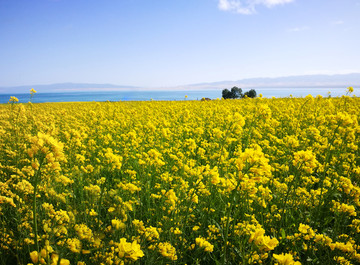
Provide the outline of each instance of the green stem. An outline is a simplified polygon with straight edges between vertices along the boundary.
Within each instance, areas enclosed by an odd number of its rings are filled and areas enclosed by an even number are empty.
[[[36,249],[39,254],[38,234],[38,228],[36,214],[37,216],[37,201],[36,201],[38,186],[38,180],[41,173],[41,168],[43,161],[44,160],[42,160],[37,171],[34,176],[34,186],[33,205],[33,222],[34,228],[33,226],[34,232]]]
[[[227,262],[227,253],[228,235],[230,223],[230,214],[232,211],[234,205],[233,201],[237,190],[240,184],[240,180],[239,180],[236,187],[232,192],[230,197],[231,197],[229,209],[227,213],[226,228],[225,227],[224,244],[224,251],[223,260],[222,264],[226,264]]]
[[[37,189],[38,184],[37,186],[38,180],[37,182],[38,175],[36,172],[35,179],[34,188],[33,205],[33,220],[35,240],[36,249],[39,254],[38,234],[37,223],[37,217],[36,219],[37,211],[37,205],[36,201]],[[37,172],[39,172],[38,170]]]
[[[340,124],[338,124],[338,125],[334,131],[334,133],[331,139],[328,143],[328,146],[326,154],[324,159],[323,172],[321,180],[320,185],[321,190],[319,198],[319,206],[323,205],[322,204],[323,194],[323,188],[324,182],[326,175],[326,173],[330,165],[331,155],[331,147],[332,147],[335,140],[335,137],[338,130],[340,126]],[[319,214],[319,211],[318,212]]]

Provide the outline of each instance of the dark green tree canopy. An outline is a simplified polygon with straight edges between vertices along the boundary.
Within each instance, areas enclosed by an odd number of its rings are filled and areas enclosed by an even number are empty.
[[[253,89],[250,90],[244,93],[244,96],[246,96],[250,98],[255,98],[257,95],[256,91]]]
[[[228,89],[224,89],[222,92],[222,97],[225,99],[231,98],[231,93]]]
[[[242,91],[242,89],[235,86],[231,88],[231,91],[227,90],[229,89],[224,89],[222,92],[222,96],[224,99],[233,98],[231,99],[240,98],[243,96]]]
[[[243,98],[246,96],[250,98],[255,98],[257,95],[256,91],[253,89],[252,89],[248,91],[243,94],[242,91],[242,89],[235,86],[230,89],[232,90],[224,89],[222,92],[222,97],[225,99],[230,99]]]
[[[239,98],[243,96],[242,91],[242,89],[235,86],[232,88],[231,87],[231,92],[232,98]]]

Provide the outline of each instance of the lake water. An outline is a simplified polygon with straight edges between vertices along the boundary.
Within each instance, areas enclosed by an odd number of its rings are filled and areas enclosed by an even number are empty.
[[[34,103],[53,102],[105,101],[138,101],[161,100],[184,100],[187,94],[187,100],[200,100],[204,97],[212,99],[221,98],[222,96],[222,90],[210,90],[188,91],[173,91],[169,90],[167,91],[129,91],[83,92],[44,93],[36,93],[31,101]],[[288,97],[291,95],[294,97],[304,97],[310,94],[314,96],[321,95],[325,97],[329,95],[329,91],[331,96],[336,97],[341,96],[346,94],[346,88],[317,88],[313,89],[309,88],[295,88],[291,89],[285,88],[264,88],[260,89],[255,89],[258,95],[261,93],[264,97]],[[7,103],[12,95],[13,96],[17,97],[21,103],[27,103],[30,99],[30,91],[29,93],[19,94],[15,93],[11,94],[0,94],[0,103]]]

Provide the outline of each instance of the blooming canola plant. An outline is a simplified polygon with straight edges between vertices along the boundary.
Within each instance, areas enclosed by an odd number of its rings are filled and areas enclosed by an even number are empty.
[[[360,207],[359,98],[350,95],[354,91],[350,87],[346,96],[340,97],[270,98],[245,98],[240,100],[184,101],[49,103],[21,103],[13,96],[7,104],[0,105],[0,264],[258,264],[360,264]]]

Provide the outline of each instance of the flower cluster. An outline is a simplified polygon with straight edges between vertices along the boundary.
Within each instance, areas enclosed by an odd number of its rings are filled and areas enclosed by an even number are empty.
[[[9,104],[0,105],[0,264],[109,264],[335,264],[360,264],[360,159],[360,128],[359,123],[360,99],[354,96],[332,97],[327,98],[307,96],[306,98],[248,98],[239,100],[118,102],[102,102],[22,104],[12,97]],[[348,88],[348,94],[353,93],[353,88]]]

